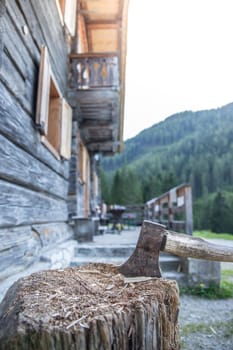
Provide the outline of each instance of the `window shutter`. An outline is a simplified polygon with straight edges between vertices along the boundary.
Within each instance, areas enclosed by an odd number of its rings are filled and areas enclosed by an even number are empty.
[[[39,71],[39,75],[37,95],[36,119],[36,125],[37,123],[40,127],[41,133],[45,135],[47,135],[48,127],[48,115],[49,109],[50,87],[50,74],[51,70],[49,61],[49,57],[47,48],[44,45],[41,49],[41,58]]]
[[[59,16],[60,20],[62,24],[63,25],[64,25],[64,21],[63,19],[65,8],[65,0],[56,0],[56,3]]]
[[[60,152],[61,156],[67,159],[69,159],[71,155],[71,149],[72,129],[72,109],[67,102],[63,99],[62,106],[62,110],[61,129],[61,147]]]
[[[68,29],[68,30],[72,37],[73,36],[75,35],[76,17],[76,6],[77,0],[66,0],[65,7],[64,21],[66,26]]]
[[[54,147],[57,152],[59,152],[61,145],[61,126],[62,120],[61,122],[62,104],[62,98],[60,97],[55,97],[50,99],[49,110],[48,131],[47,137],[52,146]]]
[[[84,181],[83,176],[83,145],[80,138],[80,134],[79,137],[80,140],[78,146],[78,166],[79,178],[82,183]]]
[[[90,181],[90,161],[88,152],[86,148],[85,149],[85,157],[86,155],[85,164],[85,194],[84,198],[85,202],[85,217],[88,217],[89,211],[89,201]]]

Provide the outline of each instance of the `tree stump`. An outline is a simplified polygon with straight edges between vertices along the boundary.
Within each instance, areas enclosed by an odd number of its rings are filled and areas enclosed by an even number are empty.
[[[102,350],[135,350],[178,350],[179,346],[177,318],[179,309],[179,301],[178,290],[176,282],[155,278],[137,280],[124,278],[113,265],[105,264],[92,264],[77,268],[70,268],[62,270],[55,270],[43,271],[17,281],[8,291],[0,306],[0,350],[71,350]]]

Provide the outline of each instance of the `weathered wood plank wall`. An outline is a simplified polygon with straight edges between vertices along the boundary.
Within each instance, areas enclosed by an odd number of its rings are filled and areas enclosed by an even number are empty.
[[[4,179],[24,185],[28,188],[48,193],[63,199],[66,198],[67,190],[66,191],[67,184],[65,179],[56,173],[50,168],[39,160],[35,158],[26,152],[24,150],[20,149],[4,137],[5,136],[0,135],[0,176]]]
[[[2,40],[1,50],[0,85],[0,238],[1,242],[0,255],[0,280],[10,273],[10,269],[25,268],[37,259],[42,246],[54,245],[71,237],[71,230],[67,223],[68,219],[67,201],[69,176],[69,162],[64,160],[57,160],[41,142],[40,135],[35,123],[35,114],[38,76],[40,59],[40,47],[45,44],[48,48],[53,73],[63,95],[65,94],[67,78],[67,60],[69,48],[56,5],[56,1],[20,0],[15,1],[7,0],[1,3],[3,16],[1,16]],[[35,233],[35,225],[39,225],[39,232],[45,232],[53,238],[44,239],[44,234]]]
[[[40,259],[40,255],[51,245],[55,242],[58,244],[62,242],[66,239],[70,239],[72,236],[72,229],[67,227],[66,223],[51,223],[49,224],[27,226],[23,226],[5,229],[0,229],[0,239],[1,243],[0,248],[0,275],[2,280],[7,278],[12,275],[12,270],[17,273],[23,270],[36,262]]]
[[[28,115],[17,100],[16,97],[9,92],[1,81],[1,72],[0,74],[0,89],[1,93],[0,98],[0,133],[17,146],[23,149],[30,154],[35,158],[40,159],[44,163],[50,167],[55,172],[59,174],[64,178],[68,179],[69,173],[69,167],[67,161],[62,162],[57,160],[44,146],[41,142],[39,133],[36,128],[33,118]]]

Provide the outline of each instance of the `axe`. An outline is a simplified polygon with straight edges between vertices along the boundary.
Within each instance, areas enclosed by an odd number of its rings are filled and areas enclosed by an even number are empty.
[[[161,273],[159,263],[159,252],[162,251],[170,253],[178,256],[217,261],[233,262],[233,247],[221,246],[211,243],[203,239],[184,234],[174,232],[167,230],[165,226],[160,224],[145,220],[142,225],[141,231],[139,237],[136,247],[133,253],[126,262],[118,267],[119,272],[128,277],[135,277],[139,276],[152,277],[161,277]]]

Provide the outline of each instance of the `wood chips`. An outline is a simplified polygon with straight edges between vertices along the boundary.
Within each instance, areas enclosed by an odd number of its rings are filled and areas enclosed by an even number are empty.
[[[120,274],[115,266],[106,264],[92,264],[77,268],[70,268],[62,270],[55,270],[43,271],[21,279],[12,286],[0,306],[0,349],[15,349],[17,343],[17,349],[89,349],[147,349],[178,349],[178,342],[177,321],[179,306],[178,290],[176,282],[156,278],[138,281],[126,279]]]

